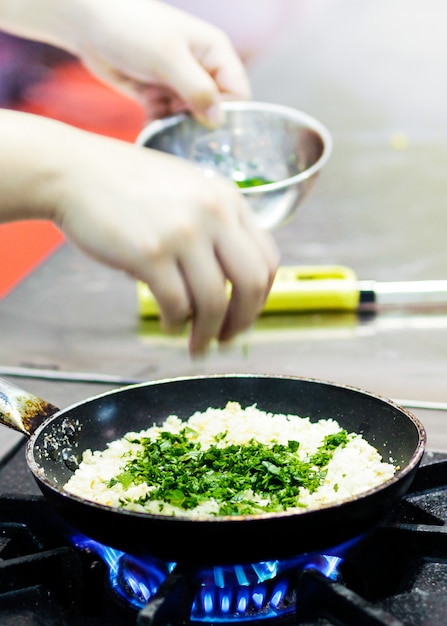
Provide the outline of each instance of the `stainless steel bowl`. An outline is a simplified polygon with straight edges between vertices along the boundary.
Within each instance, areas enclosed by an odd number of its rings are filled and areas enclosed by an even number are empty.
[[[199,124],[188,114],[178,114],[152,122],[141,132],[136,141],[138,145],[162,151],[196,162],[207,174],[212,175],[217,172],[233,180],[250,203],[260,226],[270,230],[288,223],[295,214],[298,206],[310,191],[318,174],[329,158],[332,148],[332,138],[326,127],[315,118],[299,110],[281,105],[252,101],[229,101],[222,104],[225,116],[223,125],[215,130],[210,130]]]

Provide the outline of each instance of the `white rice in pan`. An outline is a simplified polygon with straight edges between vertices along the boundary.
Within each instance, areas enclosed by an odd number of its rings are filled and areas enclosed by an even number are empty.
[[[294,453],[299,460],[307,463],[324,446],[325,438],[343,431],[335,419],[323,419],[312,423],[309,418],[292,415],[265,413],[254,405],[244,409],[236,402],[229,402],[224,409],[210,408],[203,412],[196,412],[186,422],[173,415],[169,416],[161,426],[153,426],[141,432],[129,432],[122,439],[111,442],[104,451],[85,450],[79,467],[64,487],[66,491],[96,503],[136,511],[166,515],[209,516],[221,515],[219,506],[213,496],[200,502],[192,508],[185,508],[170,501],[146,499],[155,488],[143,482],[124,485],[115,478],[125,470],[126,465],[142,451],[141,439],[157,441],[163,431],[177,435],[187,426],[187,436],[204,451],[212,447],[247,446],[254,442],[270,448],[275,445],[288,445],[290,441],[300,443]],[[339,445],[332,451],[330,460],[323,469],[319,486],[313,489],[301,486],[294,502],[285,508],[299,511],[304,511],[350,498],[382,483],[393,476],[396,470],[391,459],[385,462],[376,448],[371,445],[359,434],[342,432],[346,435],[344,445]],[[254,505],[254,513],[269,510],[269,497],[265,494],[253,493],[251,489],[247,489],[236,497]]]

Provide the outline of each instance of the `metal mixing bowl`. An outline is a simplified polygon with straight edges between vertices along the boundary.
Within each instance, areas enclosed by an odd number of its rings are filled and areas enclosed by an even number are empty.
[[[325,126],[316,119],[301,111],[281,105],[251,101],[229,101],[222,104],[225,115],[224,124],[216,130],[210,130],[199,124],[188,114],[178,114],[150,123],[138,136],[136,144],[166,152],[195,162],[211,175],[216,172],[234,180],[251,205],[260,226],[266,229],[274,229],[287,223],[294,215],[298,206],[307,195],[321,169],[329,158],[332,147],[332,138]]]

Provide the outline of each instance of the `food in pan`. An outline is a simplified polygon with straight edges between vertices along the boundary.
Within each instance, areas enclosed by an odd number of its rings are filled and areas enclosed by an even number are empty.
[[[335,419],[322,419],[317,422],[299,416],[267,413],[253,405],[243,409],[238,402],[228,402],[224,409],[210,408],[203,412],[195,412],[186,422],[171,414],[161,426],[153,426],[141,432],[129,432],[121,439],[111,442],[104,451],[85,450],[81,464],[65,486],[65,491],[104,505],[154,514],[192,516],[222,516],[247,515],[288,510],[303,511],[344,500],[380,484],[394,475],[396,468],[392,461],[384,462],[378,451],[359,434],[346,432]]]

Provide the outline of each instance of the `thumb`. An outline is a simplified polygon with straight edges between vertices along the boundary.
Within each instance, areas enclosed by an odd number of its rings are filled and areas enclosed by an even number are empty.
[[[165,79],[166,83],[173,89],[184,102],[188,109],[198,122],[212,128],[219,126],[223,121],[223,113],[219,105],[222,98],[217,85],[213,78],[188,50],[183,56],[182,63],[172,63],[169,68],[166,68]]]

